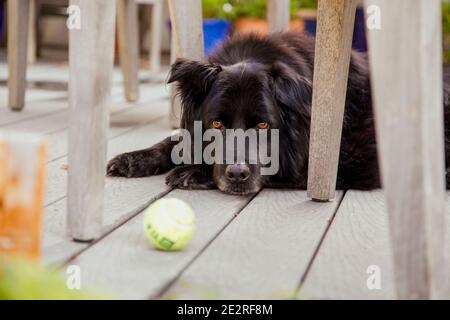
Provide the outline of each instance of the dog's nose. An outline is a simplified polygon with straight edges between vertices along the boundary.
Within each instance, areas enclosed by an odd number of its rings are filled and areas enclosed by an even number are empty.
[[[227,165],[226,169],[225,170],[225,174],[228,180],[234,183],[240,183],[245,181],[249,178],[250,174],[250,170],[248,166],[245,164],[234,164],[230,165]]]

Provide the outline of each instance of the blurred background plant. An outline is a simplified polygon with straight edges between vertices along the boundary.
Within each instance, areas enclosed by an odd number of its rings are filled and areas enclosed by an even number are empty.
[[[203,8],[203,13],[205,18],[214,18],[231,20],[235,20],[242,17],[253,18],[266,18],[266,6],[267,0],[202,0]],[[290,4],[291,8],[291,13],[292,17],[299,9],[315,9],[317,6],[317,0],[291,0]]]
[[[445,63],[450,63],[450,3],[448,2],[443,2],[442,5],[442,23],[443,41],[443,45],[444,51],[443,58]]]
[[[79,290],[75,289],[71,290],[67,286],[65,278],[55,269],[44,267],[34,261],[26,259],[2,259],[0,266],[0,300],[81,300],[104,299],[111,299],[111,295],[96,293],[89,291]]]

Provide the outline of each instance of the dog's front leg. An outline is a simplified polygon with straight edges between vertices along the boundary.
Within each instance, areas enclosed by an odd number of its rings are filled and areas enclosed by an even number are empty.
[[[175,141],[171,141],[171,137],[168,137],[157,144],[149,148],[132,152],[121,154],[110,160],[107,166],[107,176],[129,177],[128,178],[152,176],[153,175],[162,174],[170,170],[174,165],[171,159],[171,155],[172,149],[177,142]]]
[[[209,165],[204,165],[198,164],[196,165],[183,165],[175,167],[168,175],[166,178],[166,182],[169,186],[182,189],[199,189],[203,190],[208,189],[215,189],[216,186],[213,180],[213,167]]]

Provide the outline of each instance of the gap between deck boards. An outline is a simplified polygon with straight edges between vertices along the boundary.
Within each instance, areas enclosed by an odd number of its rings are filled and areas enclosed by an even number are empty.
[[[341,198],[337,200],[339,202],[338,203],[329,221],[329,223],[325,229],[323,234],[318,243],[316,249],[315,249],[307,266],[300,279],[295,295],[298,296],[304,283],[315,260],[323,243],[324,243],[326,237],[333,223],[342,203],[344,200],[347,194],[347,190],[344,190]]]
[[[180,284],[194,274],[194,278],[205,276],[207,282],[211,284],[211,278],[198,266],[213,263],[213,267],[208,272],[222,272],[218,278],[226,277],[227,273],[222,274],[227,266],[217,268],[221,263],[221,258],[244,263],[241,271],[238,265],[233,265],[238,276],[247,272],[253,273],[252,268],[256,268],[257,278],[249,286],[257,288],[259,281],[269,280],[269,286],[259,293],[260,298],[276,297],[280,298],[293,297],[300,281],[325,231],[337,209],[338,204],[334,202],[321,204],[312,202],[306,198],[306,192],[298,190],[285,190],[263,189],[264,195],[259,194],[251,199],[227,195],[217,191],[196,191],[174,189],[164,197],[174,196],[184,199],[193,205],[199,219],[197,238],[184,251],[176,253],[169,253],[151,249],[142,233],[142,215],[137,213],[134,218],[130,218],[80,254],[76,255],[70,262],[79,265],[83,271],[88,283],[113,287],[127,298],[170,298],[172,291],[178,292],[182,297],[199,298],[194,294],[184,291]],[[277,280],[291,292],[278,295],[270,290],[277,286]],[[224,251],[225,257],[220,258],[221,254],[217,248],[222,248],[224,243],[238,246]],[[247,246],[241,259],[238,251]],[[268,213],[261,212],[267,209],[267,204],[271,204]],[[280,269],[287,273],[275,275]],[[240,283],[241,279],[234,277],[233,281]],[[342,199],[342,195],[338,194],[337,200]],[[279,244],[287,245],[286,249]],[[277,253],[272,258],[271,253]]]
[[[187,263],[174,278],[161,288],[161,290],[155,294],[149,296],[149,299],[160,299],[165,297],[176,283],[182,276],[185,271],[193,264],[195,260],[203,254],[208,248],[220,235],[237,217],[240,214],[248,207],[255,198],[259,195],[262,190],[259,191],[259,192],[250,198],[226,225],[225,224],[214,237],[206,244],[204,248],[193,257],[192,260]],[[316,257],[327,234],[331,226],[342,202],[345,197],[346,192],[344,191],[341,197],[337,197],[337,204],[333,212],[328,224],[324,230],[309,260],[305,269],[303,270],[300,269],[300,276],[298,284],[293,294],[293,298],[294,297],[298,296],[300,290]]]
[[[218,231],[205,245],[191,260],[187,262],[187,263],[179,272],[175,277],[168,282],[159,291],[152,295],[149,295],[148,299],[157,299],[163,297],[166,293],[176,282],[182,275],[192,264],[219,236],[248,205],[256,198],[261,191],[260,190],[249,198],[247,202],[244,203],[242,207],[237,210],[229,221],[221,228]]]
[[[159,298],[169,299],[292,299],[296,297],[299,284],[321,240],[337,209],[342,193],[338,192],[335,202],[317,203],[308,199],[304,190],[263,189],[260,194],[251,201],[245,207],[190,265],[185,270]]]

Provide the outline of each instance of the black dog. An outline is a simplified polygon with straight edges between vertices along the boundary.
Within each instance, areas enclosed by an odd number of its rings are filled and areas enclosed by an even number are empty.
[[[202,121],[204,130],[212,127],[219,130],[232,129],[279,129],[279,169],[277,175],[261,176],[258,164],[173,165],[170,152],[175,144],[170,137],[147,149],[119,155],[109,162],[107,172],[109,176],[141,177],[165,173],[171,169],[166,181],[169,186],[187,189],[208,189],[217,187],[224,192],[235,194],[247,194],[256,192],[263,187],[290,188],[306,189],[314,55],[314,40],[298,33],[281,33],[268,36],[240,36],[230,39],[205,62],[191,61],[180,59],[173,64],[168,82],[177,82],[183,106],[181,125],[192,133],[194,121]],[[351,57],[337,182],[337,189],[371,189],[380,187],[380,182],[374,124],[371,101],[370,84],[367,60],[363,54],[353,52]],[[445,100],[446,136],[450,138],[449,93],[446,89]],[[446,142],[446,149],[450,148]]]

